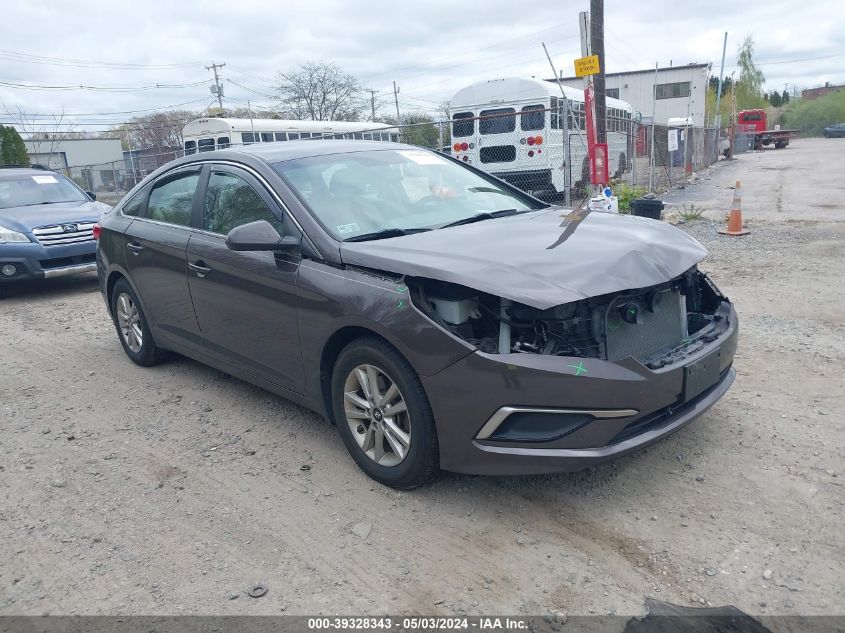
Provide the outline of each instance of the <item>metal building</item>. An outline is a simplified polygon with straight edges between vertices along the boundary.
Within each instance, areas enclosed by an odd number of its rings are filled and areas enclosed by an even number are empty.
[[[109,187],[113,188],[115,176],[124,166],[123,152],[120,139],[114,138],[80,139],[61,139],[54,136],[38,134],[24,141],[31,162],[36,163],[61,172],[76,180],[85,189],[95,191]]]
[[[655,122],[660,125],[666,125],[670,118],[691,118],[693,126],[700,127],[705,125],[705,97],[710,69],[710,64],[693,63],[683,66],[676,66],[658,69],[656,81],[654,69],[649,69],[606,74],[606,92],[608,97],[620,99],[632,105],[635,120],[638,112],[642,121],[651,121],[653,107],[655,114]],[[560,79],[564,85],[576,88],[583,88],[584,82],[583,78],[573,77],[564,77]]]

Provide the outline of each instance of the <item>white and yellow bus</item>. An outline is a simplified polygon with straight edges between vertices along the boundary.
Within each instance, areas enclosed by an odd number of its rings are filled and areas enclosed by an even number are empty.
[[[564,92],[570,108],[566,107],[557,83],[535,79],[507,78],[476,82],[458,91],[450,102],[452,137],[451,155],[459,159],[491,173],[532,194],[545,199],[558,199],[565,190],[565,169],[570,168],[572,186],[578,187],[590,182],[586,146],[584,96],[583,91],[564,86]],[[609,173],[618,176],[627,171],[632,149],[631,121],[633,108],[624,101],[607,97],[607,140],[610,166]],[[566,166],[564,144],[569,140],[571,164]],[[567,128],[569,139],[564,139]],[[564,118],[569,115],[568,126]]]
[[[209,117],[197,119],[188,123],[183,129],[183,144],[185,155],[250,144],[318,138],[337,138],[384,141],[399,141],[399,131],[384,123],[370,122],[287,120],[279,119],[242,119]]]

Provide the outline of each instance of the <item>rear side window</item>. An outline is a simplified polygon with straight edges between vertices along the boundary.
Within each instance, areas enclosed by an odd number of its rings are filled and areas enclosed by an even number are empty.
[[[212,137],[198,140],[198,152],[204,152],[213,151],[215,148],[215,141]]]
[[[185,150],[185,154],[188,155],[196,153],[196,141],[185,141],[184,146]]]
[[[286,141],[287,137],[286,133],[282,132],[276,132],[275,135],[275,141]]]
[[[452,137],[461,137],[472,136],[475,131],[475,124],[473,112],[464,112],[462,113],[457,113],[453,115],[452,132]]]
[[[276,229],[281,231],[281,223],[253,187],[243,179],[233,174],[214,171],[210,177],[203,206],[202,227],[205,230],[226,235],[232,228],[258,220],[265,220],[273,224]]]
[[[230,140],[229,137],[218,137],[217,140],[217,144],[219,149],[223,149],[228,148],[230,144]]]
[[[190,226],[193,197],[199,181],[199,170],[192,170],[166,177],[156,183],[150,194],[148,205],[147,218],[153,220],[185,226]]]
[[[262,143],[263,142],[273,142],[274,140],[274,136],[273,132],[261,132],[260,134]]]
[[[515,110],[512,108],[502,108],[498,109],[481,111],[479,123],[479,132],[482,134],[493,134],[514,132],[516,124]]]
[[[249,144],[256,142],[255,138],[256,134],[249,132],[242,132],[242,142],[244,145]]]
[[[530,105],[522,108],[520,118],[521,130],[525,131],[540,130],[545,127],[545,109],[543,105]]]

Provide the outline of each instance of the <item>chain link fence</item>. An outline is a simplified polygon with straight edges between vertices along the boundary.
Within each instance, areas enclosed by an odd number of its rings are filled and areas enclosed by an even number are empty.
[[[631,184],[647,187],[651,184],[656,191],[672,188],[687,181],[694,172],[702,170],[718,161],[720,153],[720,137],[718,128],[706,127],[671,127],[637,122],[633,127],[634,143],[634,154],[631,178]],[[676,149],[670,150],[670,134],[677,139]],[[652,129],[654,136],[653,163],[651,159]]]
[[[467,117],[456,117],[449,121],[433,121],[396,126],[386,124],[383,132],[370,130],[342,135],[350,138],[395,140],[449,154],[458,160],[492,174],[529,193],[547,201],[563,202],[568,188],[573,204],[581,201],[591,191],[583,104],[571,103],[573,107],[568,114],[560,107],[550,108],[525,107],[519,112],[510,111]],[[611,112],[607,120],[608,160],[611,182],[647,187],[652,180],[657,191],[681,183],[693,172],[713,164],[719,157],[719,132],[712,128],[678,128],[678,150],[669,151],[669,127],[659,125],[654,127],[654,164],[650,162],[652,125],[636,123],[622,113]],[[97,164],[62,167],[58,169],[85,190],[95,193],[98,200],[114,205],[140,181],[161,166],[186,154],[183,148],[125,150],[123,160]],[[320,142],[316,134],[311,138],[298,141]],[[229,143],[227,147],[237,147],[238,143]]]

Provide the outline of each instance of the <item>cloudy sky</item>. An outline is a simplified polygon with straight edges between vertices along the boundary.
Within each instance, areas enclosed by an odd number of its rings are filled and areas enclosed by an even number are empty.
[[[42,3],[0,0],[0,122],[12,123],[22,110],[29,117],[61,113],[80,130],[91,130],[160,108],[176,106],[199,110],[212,104],[210,62],[227,63],[222,72],[227,105],[270,106],[276,74],[308,60],[332,60],[361,79],[365,86],[376,91],[383,112],[393,111],[392,81],[399,85],[402,110],[431,110],[470,81],[507,76],[550,76],[549,66],[540,44],[545,41],[556,65],[569,75],[579,51],[578,11],[588,9],[588,0],[571,2],[483,0],[421,1],[288,0],[284,1],[152,0],[137,3],[78,0],[72,3]],[[845,83],[845,13],[840,0],[743,2],[736,1],[647,0],[643,2],[605,1],[607,72],[711,61],[717,73],[724,31],[729,31],[726,75],[735,70],[737,47],[747,33],[755,37],[757,62],[766,75],[767,90]]]

